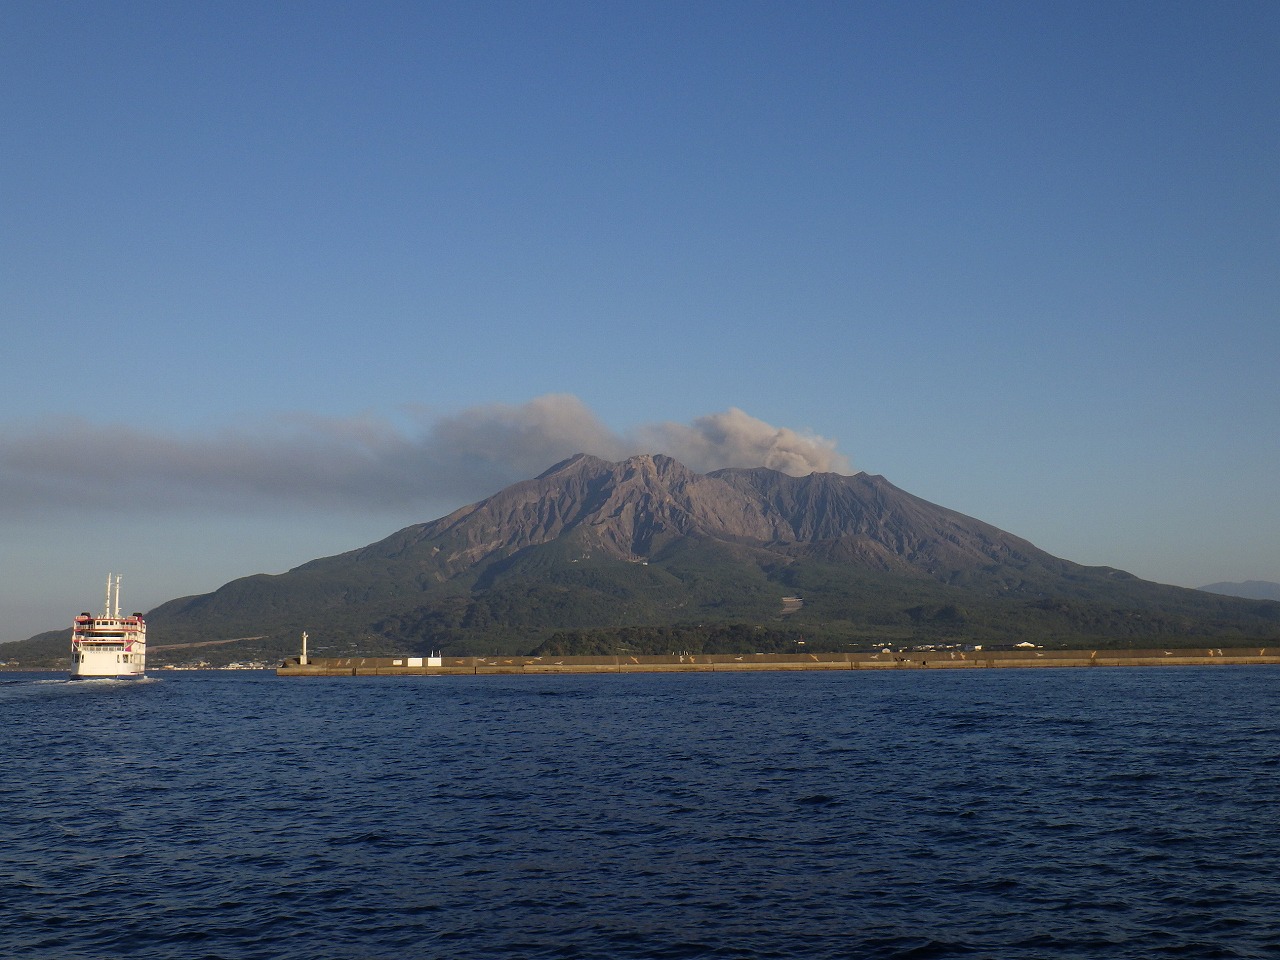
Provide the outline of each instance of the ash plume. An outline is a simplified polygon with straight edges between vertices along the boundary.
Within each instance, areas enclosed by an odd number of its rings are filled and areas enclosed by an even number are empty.
[[[697,418],[689,425],[669,423],[641,429],[638,436],[657,452],[665,452],[699,473],[727,467],[767,467],[794,476],[802,476],[817,472],[851,473],[851,467],[847,459],[835,451],[835,441],[809,434],[772,426],[735,407],[726,411]]]
[[[12,426],[0,430],[0,513],[11,517],[66,510],[200,510],[242,513],[291,507],[381,510],[391,506],[458,505],[482,498],[580,451],[613,461],[637,453],[667,453],[700,473],[728,466],[767,466],[795,476],[816,472],[852,472],[832,440],[771,425],[735,408],[696,418],[688,424],[669,422],[647,425],[622,434],[609,429],[578,397],[554,393],[517,405],[481,405],[447,416],[416,415],[408,430],[387,419],[365,416],[342,419],[290,414],[194,436],[99,424],[79,419],[49,420],[20,431]]]

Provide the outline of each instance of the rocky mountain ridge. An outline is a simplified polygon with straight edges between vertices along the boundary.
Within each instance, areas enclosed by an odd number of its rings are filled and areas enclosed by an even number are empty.
[[[796,478],[766,468],[721,470],[702,476],[666,456],[646,454],[616,464],[581,454],[556,465],[534,479],[518,483],[439,520],[409,528],[348,556],[362,558],[402,556],[427,543],[442,578],[528,548],[567,538],[582,549],[625,560],[647,559],[673,542],[688,538],[720,541],[772,551],[784,556],[831,555],[889,570],[943,576],[955,570],[994,564],[1060,563],[1028,542],[989,525],[909,495],[880,476],[817,474]]]

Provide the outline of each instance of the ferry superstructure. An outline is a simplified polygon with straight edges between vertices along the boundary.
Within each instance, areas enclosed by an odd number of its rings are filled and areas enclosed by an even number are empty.
[[[125,617],[120,616],[119,594],[121,577],[108,574],[105,605],[102,617],[83,612],[73,620],[71,647],[72,659],[70,673],[71,679],[90,678],[136,678],[145,675],[146,625],[141,613],[135,613]]]

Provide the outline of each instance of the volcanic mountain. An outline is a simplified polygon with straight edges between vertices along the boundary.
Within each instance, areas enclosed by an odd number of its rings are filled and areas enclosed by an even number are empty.
[[[267,634],[292,651],[298,633],[308,629],[325,652],[525,652],[550,638],[595,649],[718,642],[735,630],[738,645],[783,646],[800,641],[831,646],[947,639],[987,642],[1179,643],[1280,635],[1280,605],[1239,600],[1149,583],[1113,569],[1085,567],[1054,557],[1019,537],[906,493],[879,476],[818,474],[797,478],[764,468],[695,473],[669,457],[648,454],[613,463],[580,454],[439,520],[409,527],[359,550],[307,563],[279,576],[246,576],[210,594],[168,602],[149,614],[153,634],[173,643]]]
[[[1051,556],[991,526],[912,497],[879,477],[814,474],[798,479],[767,469],[728,469],[701,476],[666,456],[638,456],[617,464],[580,454],[533,478],[437,521],[408,529],[348,557],[421,558],[425,546],[436,577],[445,579],[518,556],[528,550],[554,542],[581,551],[582,556],[648,562],[692,543],[718,542],[782,557],[818,556],[841,559],[881,570],[932,575],[993,564],[1055,562]]]
[[[947,642],[1136,645],[1218,644],[1280,638],[1280,603],[1226,597],[1150,583],[1110,568],[1085,567],[1054,557],[1023,539],[905,492],[879,476],[823,474],[794,477],[763,468],[695,473],[669,457],[645,454],[616,463],[581,454],[440,519],[412,526],[369,546],[305,564],[279,576],[255,575],[232,581],[213,593],[170,601],[147,614],[154,647],[254,637],[219,649],[228,659],[293,653],[305,629],[323,654],[527,652],[537,646],[563,653],[611,651],[845,649],[865,644]]]

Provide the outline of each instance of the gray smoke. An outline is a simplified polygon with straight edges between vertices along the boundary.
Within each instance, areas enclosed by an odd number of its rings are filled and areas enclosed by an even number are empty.
[[[637,434],[653,452],[665,452],[695,471],[704,472],[727,467],[768,467],[797,477],[816,472],[852,472],[848,460],[836,452],[834,441],[810,434],[773,426],[735,408],[698,418],[689,425],[669,423],[643,428]]]
[[[576,396],[547,394],[521,405],[485,405],[436,419],[420,415],[409,431],[373,417],[335,418],[294,415],[191,437],[69,420],[48,421],[25,431],[0,431],[0,514],[14,516],[68,509],[199,509],[249,512],[290,506],[385,509],[389,506],[471,502],[582,451],[613,461],[635,453],[666,453],[700,473],[728,466],[767,466],[796,476],[816,472],[850,472],[849,463],[828,439],[773,426],[736,409],[697,418],[689,424],[659,423],[622,434],[610,430]]]

